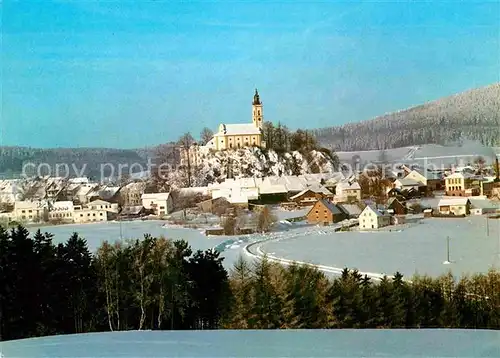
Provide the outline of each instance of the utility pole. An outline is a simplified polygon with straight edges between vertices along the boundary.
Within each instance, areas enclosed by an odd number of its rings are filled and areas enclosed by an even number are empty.
[[[122,222],[121,218],[119,218],[120,230],[120,239],[122,242],[123,238],[122,227]]]
[[[447,243],[447,257],[446,261],[443,262],[443,264],[451,264],[450,257],[450,238],[448,235],[446,239]]]
[[[486,222],[486,234],[489,238],[489,220],[488,215],[485,216]]]

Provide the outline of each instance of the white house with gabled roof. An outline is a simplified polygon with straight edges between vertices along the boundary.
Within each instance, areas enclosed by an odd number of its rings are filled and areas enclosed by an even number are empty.
[[[142,204],[145,209],[152,210],[157,216],[161,216],[169,214],[173,209],[173,203],[172,196],[168,193],[146,193],[141,195]]]
[[[390,215],[383,213],[379,211],[374,207],[367,205],[361,213],[358,218],[359,222],[359,226],[360,230],[367,230],[376,229],[390,225],[391,217]]]

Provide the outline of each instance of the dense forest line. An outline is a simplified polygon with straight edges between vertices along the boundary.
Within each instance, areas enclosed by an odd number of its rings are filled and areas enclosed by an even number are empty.
[[[435,143],[441,144],[462,139],[468,139],[480,141],[484,146],[500,146],[500,82],[489,86],[471,90],[408,109],[384,115],[370,120],[333,127],[319,129],[312,131],[315,136],[323,145],[331,147],[336,150],[348,151],[384,149]]]
[[[110,244],[105,241],[94,255],[89,250],[85,241],[75,233],[66,243],[54,245],[50,234],[38,231],[32,238],[24,227],[18,227],[8,231],[0,227],[0,339],[7,340],[48,335],[117,330],[146,329],[219,329],[338,328],[402,328],[447,327],[500,329],[500,273],[495,271],[455,280],[450,274],[439,278],[415,277],[410,281],[404,280],[400,273],[376,283],[354,271],[344,270],[341,276],[333,279],[310,267],[295,265],[286,267],[264,260],[251,264],[240,257],[229,274],[224,268],[219,253],[211,250],[193,252],[186,242],[146,236],[141,240]]]
[[[56,174],[56,165],[67,164],[69,168],[70,173],[66,174],[63,166],[60,166],[60,176],[68,176],[72,177],[83,176],[87,176],[93,178],[100,178],[101,166],[108,163],[117,169],[120,165],[129,167],[136,162],[146,169],[149,150],[97,148],[58,148],[44,149],[24,147],[0,147],[0,174],[7,176],[12,175],[13,177],[22,173],[25,168],[25,174],[30,176],[38,174],[36,169],[32,172],[34,167],[30,164],[37,166],[44,163],[40,168],[42,175]],[[103,167],[105,176],[111,175],[109,167]],[[47,165],[50,166],[50,174]]]

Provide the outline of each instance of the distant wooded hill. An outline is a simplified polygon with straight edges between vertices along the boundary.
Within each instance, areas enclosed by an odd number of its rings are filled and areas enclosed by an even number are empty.
[[[355,151],[377,149],[385,149],[433,143],[441,144],[466,138],[479,141],[486,146],[500,146],[500,83],[482,88],[475,89],[409,109],[386,115],[367,121],[320,129],[311,131],[322,145],[340,151]],[[142,149],[76,148],[39,149],[23,147],[0,147],[0,175],[6,176],[20,174],[25,163],[47,163],[53,167],[59,163],[75,164],[76,168],[81,168],[86,164],[85,176],[99,176],[101,164],[109,163],[114,166],[137,163],[146,166],[148,157],[154,157],[157,147]],[[162,152],[168,151],[172,144],[162,146]]]
[[[365,121],[338,126],[319,129],[312,131],[320,143],[328,147],[332,147],[336,150],[349,151],[380,149],[385,149],[433,143],[441,144],[466,138],[479,141],[486,146],[500,146],[500,82],[486,87],[475,89],[418,106]]]

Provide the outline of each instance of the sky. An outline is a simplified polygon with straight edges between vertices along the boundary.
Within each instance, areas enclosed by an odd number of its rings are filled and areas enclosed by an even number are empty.
[[[196,139],[205,125],[215,131],[220,123],[243,123],[251,121],[251,103],[254,89],[258,87],[264,107],[264,120],[286,125],[292,129],[302,128],[311,129],[365,120],[473,88],[500,82],[500,1],[254,1],[151,1],[110,0],[24,1],[2,0],[1,5],[2,18],[1,76],[2,90],[0,132],[0,145],[18,145],[34,147],[99,147],[138,148],[170,142],[189,130]]]

